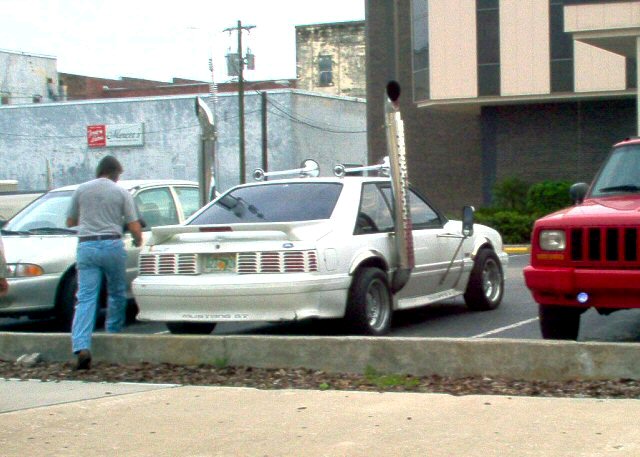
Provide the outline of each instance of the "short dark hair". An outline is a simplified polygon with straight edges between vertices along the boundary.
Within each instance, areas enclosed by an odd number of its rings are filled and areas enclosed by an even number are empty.
[[[102,177],[117,178],[123,171],[122,165],[120,163],[115,157],[108,155],[100,160],[96,169],[96,177]]]

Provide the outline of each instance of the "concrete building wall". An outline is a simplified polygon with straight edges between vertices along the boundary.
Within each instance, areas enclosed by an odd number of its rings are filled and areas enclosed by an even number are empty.
[[[50,181],[53,187],[85,181],[92,178],[99,159],[108,153],[116,156],[123,164],[125,171],[123,178],[171,178],[197,180],[197,171],[200,129],[196,113],[194,96],[126,99],[0,107],[0,179],[18,179],[18,189],[25,191],[45,189]],[[334,157],[342,155],[349,160],[366,162],[365,105],[362,101],[320,96],[299,91],[276,91],[268,94],[268,141],[269,169],[276,170],[298,167],[302,158],[315,158],[324,164],[323,174],[331,174]],[[217,185],[221,191],[239,183],[238,133],[239,129],[237,94],[224,94],[219,97],[215,108],[218,124]],[[144,145],[139,147],[88,148],[87,143],[87,125],[144,123]],[[256,93],[247,93],[245,99],[246,172],[249,181],[253,169],[262,166],[261,97]]]
[[[476,26],[475,3],[467,0],[429,0],[429,32],[430,54],[429,58],[431,71],[430,76],[431,98],[436,99],[467,98],[477,96]],[[450,20],[441,20],[446,17]]]
[[[296,26],[296,58],[298,78],[298,88],[325,94],[358,97],[364,97],[366,93],[365,66],[365,44],[364,21],[354,21],[341,23],[320,24]],[[320,75],[321,55],[331,59],[332,78],[330,83],[323,83]]]
[[[57,71],[57,60],[53,57],[16,52],[0,50],[0,95],[2,104],[16,104],[53,101],[58,99],[61,95]]]
[[[500,30],[501,93],[505,95],[542,94],[550,92],[550,49],[548,23],[549,25],[549,5],[548,0],[500,0]]]

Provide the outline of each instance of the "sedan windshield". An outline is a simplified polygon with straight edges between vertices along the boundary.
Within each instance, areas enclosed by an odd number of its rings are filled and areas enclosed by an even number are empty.
[[[46,194],[29,205],[10,220],[2,229],[2,234],[44,234],[75,233],[75,230],[71,230],[66,227],[66,218],[72,195],[72,191],[61,191],[59,192],[51,192]]]
[[[627,146],[616,148],[609,157],[597,177],[592,188],[591,197],[599,197],[640,192],[640,145],[633,144]]]
[[[326,219],[330,218],[343,186],[338,183],[308,183],[287,183],[265,184],[235,189],[223,195],[188,223],[191,225],[220,224],[262,222],[287,222]]]

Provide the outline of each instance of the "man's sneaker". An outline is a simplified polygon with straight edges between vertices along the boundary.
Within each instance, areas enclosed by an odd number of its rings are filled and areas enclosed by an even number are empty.
[[[77,354],[77,359],[76,370],[86,370],[90,369],[91,361],[91,354],[89,350],[80,350]]]

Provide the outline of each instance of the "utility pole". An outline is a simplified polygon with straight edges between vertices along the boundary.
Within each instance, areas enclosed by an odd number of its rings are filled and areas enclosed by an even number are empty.
[[[239,19],[237,22],[237,26],[225,29],[222,31],[231,33],[233,31],[237,31],[237,45],[238,67],[238,87],[239,119],[239,151],[240,183],[243,184],[246,182],[245,157],[245,141],[244,128],[245,124],[244,115],[244,76],[245,58],[243,54],[242,41],[242,31],[249,31],[256,26],[252,25],[244,25],[244,27]]]

